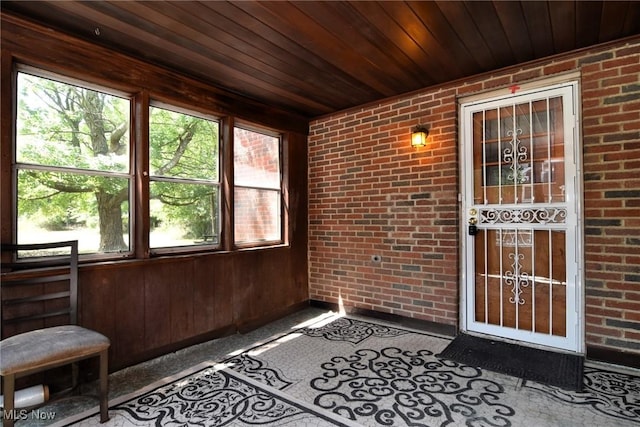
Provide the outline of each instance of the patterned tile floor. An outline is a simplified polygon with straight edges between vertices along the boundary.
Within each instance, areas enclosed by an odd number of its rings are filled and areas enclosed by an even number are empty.
[[[269,419],[263,414],[252,414],[253,418],[239,419],[229,425],[285,425],[316,425],[346,425],[531,426],[640,426],[640,371],[586,363],[584,392],[572,392],[439,359],[435,356],[449,343],[447,338],[362,318],[340,318],[322,310],[310,308],[247,334],[229,337],[194,346],[112,374],[110,399],[114,401],[169,376],[211,361],[223,362],[227,370],[206,372],[205,376],[189,377],[189,381],[201,384],[204,378],[217,384],[234,384],[228,388],[236,393],[243,388],[258,388],[285,402],[289,411],[307,407],[312,414],[304,419],[295,413],[289,418]],[[96,406],[97,401],[84,395],[51,403],[39,409],[36,415],[57,422]],[[118,410],[112,410],[112,425],[150,425],[152,420],[138,414],[124,422],[119,416],[125,405],[118,405]],[[164,389],[154,394],[158,408],[169,408],[176,396]],[[49,425],[53,421],[34,416],[15,424],[19,427]],[[177,425],[185,419],[165,418],[161,425]],[[165,413],[187,412],[182,396],[177,410]],[[220,417],[216,423],[204,421],[202,425],[223,425]],[[81,425],[95,425],[95,420],[87,419]],[[202,405],[200,399],[191,399],[195,405]],[[89,387],[84,393],[95,393]]]

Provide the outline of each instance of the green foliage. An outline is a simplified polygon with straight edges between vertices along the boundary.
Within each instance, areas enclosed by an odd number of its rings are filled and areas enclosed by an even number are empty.
[[[172,181],[152,181],[151,198],[161,201],[160,210],[151,212],[161,223],[176,225],[184,231],[184,238],[200,239],[205,235],[214,234],[214,222],[217,218],[217,186],[211,184],[218,182],[218,123],[210,120],[158,108],[152,108],[150,114],[150,168],[152,177],[161,177]]]
[[[18,80],[19,84],[16,156],[21,166],[19,174],[18,203],[19,216],[31,218],[49,229],[63,229],[82,224],[94,224],[99,220],[102,225],[98,228],[109,235],[101,235],[101,251],[121,250],[127,247],[121,233],[128,231],[129,169],[129,128],[130,104],[129,100],[99,92],[19,72]],[[152,176],[161,177],[165,181],[153,182],[151,197],[161,201],[160,210],[152,212],[155,225],[171,224],[179,226],[188,237],[196,239],[211,234],[217,229],[218,135],[218,122],[158,108],[150,108],[150,168]],[[119,176],[105,176],[104,173],[124,174]],[[41,171],[38,165],[53,169]]]
[[[87,202],[87,197],[81,193],[71,193],[54,190],[46,184],[61,181],[60,174],[54,174],[46,172],[30,172],[20,171],[18,182],[18,210],[22,216],[38,218],[41,226],[46,229],[52,231],[63,230],[84,223],[81,213],[91,206]]]
[[[97,212],[111,212],[106,216],[100,216],[100,221],[116,224],[111,235],[101,237],[101,250],[120,250],[127,247],[122,237],[123,226],[120,212],[127,209],[128,195],[128,179],[104,176],[90,171],[105,172],[129,172],[129,101],[124,99],[87,89],[21,73],[18,78],[19,86],[16,152],[17,161],[23,164],[19,174],[18,211],[20,218],[29,217],[51,229],[58,229],[87,222],[87,218],[95,218]],[[32,168],[28,165],[51,167],[56,170],[44,171]],[[101,202],[117,208],[109,210],[101,209]]]
[[[150,115],[150,175],[168,177],[209,180],[218,181],[218,123],[210,120],[158,108],[151,108]]]

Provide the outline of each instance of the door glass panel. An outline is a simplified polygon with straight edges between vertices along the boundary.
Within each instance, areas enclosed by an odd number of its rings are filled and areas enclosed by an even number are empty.
[[[564,144],[564,135],[562,111],[562,97],[554,97],[475,112],[473,116],[473,156],[474,204],[560,203],[565,201],[565,188],[563,162]]]
[[[565,235],[563,231],[508,228],[483,229],[475,238],[476,263],[475,268],[475,321],[504,327],[562,336],[566,336],[566,278]]]

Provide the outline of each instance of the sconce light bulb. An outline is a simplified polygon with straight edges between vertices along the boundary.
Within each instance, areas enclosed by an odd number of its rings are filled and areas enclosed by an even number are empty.
[[[425,146],[427,142],[428,130],[425,126],[419,125],[412,130],[411,143],[412,147],[420,147]]]

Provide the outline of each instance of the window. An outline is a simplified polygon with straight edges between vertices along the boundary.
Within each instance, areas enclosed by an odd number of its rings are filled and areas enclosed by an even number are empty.
[[[223,157],[226,147],[221,136],[235,119],[224,121],[195,107],[191,112],[185,104],[177,107],[154,101],[147,96],[126,95],[20,65],[17,76],[15,157],[13,162],[15,181],[15,241],[22,244],[78,240],[80,254],[102,259],[156,255],[283,243],[283,194],[280,134],[236,126],[228,147],[234,156]],[[148,108],[148,122],[132,122],[132,113]],[[231,188],[222,187],[223,177],[228,179]],[[222,200],[232,200],[233,206],[224,205]],[[221,237],[234,234],[234,238],[226,240]],[[34,253],[24,257],[40,256]]]
[[[281,196],[280,138],[237,127],[234,130],[234,180],[235,184],[234,197],[234,229],[235,243],[242,246],[251,243],[282,241],[281,224],[282,211]]]
[[[17,243],[39,243],[78,239],[80,253],[114,253],[130,251],[129,224],[129,206],[131,182],[130,165],[130,101],[124,98],[79,86],[20,72],[17,79],[16,157],[15,162],[17,178]]]
[[[219,122],[156,107],[150,107],[149,137],[150,179],[150,248],[200,245],[218,245],[219,238]]]

